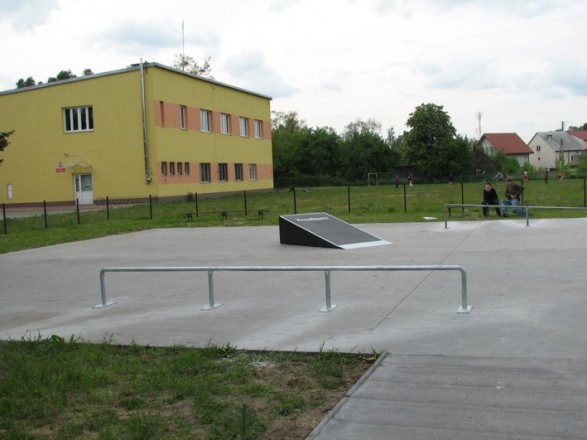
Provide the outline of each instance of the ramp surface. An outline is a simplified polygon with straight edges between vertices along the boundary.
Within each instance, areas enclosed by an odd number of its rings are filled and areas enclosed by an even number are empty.
[[[322,212],[318,213],[310,213],[279,216],[280,242],[284,244],[333,248],[346,249],[350,249],[391,244],[387,241],[383,240],[368,233],[327,213]]]

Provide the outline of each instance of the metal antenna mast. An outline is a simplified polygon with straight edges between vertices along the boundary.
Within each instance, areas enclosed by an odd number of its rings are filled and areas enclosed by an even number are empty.
[[[182,70],[185,70],[185,37],[184,26],[184,22],[182,19],[182,55],[181,66]]]
[[[482,116],[483,116],[481,112],[478,112],[476,115],[476,116],[478,120],[478,137],[481,138],[482,134],[481,122]]]

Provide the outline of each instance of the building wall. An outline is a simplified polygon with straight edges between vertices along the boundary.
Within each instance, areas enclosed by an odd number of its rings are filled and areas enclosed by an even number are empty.
[[[22,90],[0,93],[0,131],[14,131],[8,147],[0,156],[4,161],[0,169],[0,203],[18,203],[75,201],[76,195],[74,184],[77,176],[83,174],[91,175],[93,200],[107,198],[129,198],[181,196],[193,191],[201,194],[244,190],[269,189],[273,187],[273,178],[269,99],[214,82],[209,82],[153,65],[145,69],[145,90],[148,166],[145,166],[140,69],[131,69]],[[79,132],[65,132],[64,108],[92,106],[94,130]],[[161,162],[180,162],[189,164],[190,175],[162,175]],[[231,135],[220,135],[220,112],[230,113],[236,122]],[[213,116],[212,131],[203,133],[200,126],[200,109],[210,110]],[[249,138],[238,135],[238,116],[245,116],[250,119]],[[200,183],[200,163],[208,163],[210,167],[210,182]],[[254,139],[253,119],[262,121],[263,139]],[[243,181],[234,180],[234,163],[243,163]],[[219,164],[225,164],[228,171],[227,182],[218,182]],[[186,128],[180,128],[179,106],[186,106]],[[257,169],[256,179],[250,181],[248,173],[250,163]]]
[[[554,169],[556,160],[558,155],[542,136],[535,135],[528,145],[535,152],[530,158],[530,164],[537,169],[543,168]]]
[[[30,89],[0,95],[0,119],[3,131],[14,130],[14,134],[9,138],[10,144],[2,155],[5,160],[0,170],[0,202],[23,203],[43,201],[75,201],[74,174],[91,173],[94,182],[94,197],[103,197],[121,190],[129,194],[145,194],[142,164],[142,126],[140,108],[140,89],[139,76],[134,72],[117,75],[101,76],[54,85],[40,86]],[[64,108],[92,106],[93,112],[94,130],[79,132],[66,132],[64,128]],[[7,199],[6,187],[11,183],[13,191],[13,199]],[[92,168],[70,167],[78,162],[88,163]],[[125,184],[120,188],[121,180]]]
[[[191,192],[200,194],[226,192],[241,190],[273,189],[273,173],[269,99],[207,81],[199,81],[176,72],[163,69],[148,69],[147,79],[149,93],[147,99],[149,104],[148,119],[152,122],[149,126],[150,151],[153,151],[152,161],[153,178],[158,183],[158,196],[182,195]],[[200,121],[200,110],[210,111],[211,120],[210,132],[203,131]],[[220,134],[220,118],[222,113],[229,115],[231,134]],[[200,167],[202,163],[210,165],[210,182],[201,182]],[[239,117],[248,118],[248,137],[240,136]],[[177,163],[189,163],[190,175],[177,175]],[[235,180],[234,164],[242,164],[243,172],[242,181]],[[220,181],[219,164],[226,164],[228,173],[226,181]],[[255,138],[254,120],[260,121],[263,133],[260,139]],[[180,127],[180,109],[183,105],[186,115],[185,128]],[[249,174],[249,165],[254,165],[257,171],[255,180]],[[167,175],[162,174],[161,165],[164,161],[167,165]],[[169,174],[171,162],[175,163],[175,176]]]

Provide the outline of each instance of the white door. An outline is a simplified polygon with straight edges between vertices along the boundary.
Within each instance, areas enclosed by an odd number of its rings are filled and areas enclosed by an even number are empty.
[[[93,204],[92,178],[92,174],[75,174],[74,178],[75,196],[79,203],[80,204]]]

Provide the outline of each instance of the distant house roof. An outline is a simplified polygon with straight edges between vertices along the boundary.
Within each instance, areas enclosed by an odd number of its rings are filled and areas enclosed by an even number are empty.
[[[481,143],[485,140],[491,144],[495,149],[501,151],[507,155],[526,155],[533,154],[532,149],[515,133],[485,133],[481,139]]]
[[[567,133],[580,139],[584,141],[587,141],[587,130],[571,130],[567,132]]]
[[[546,144],[552,148],[555,152],[568,151],[580,151],[584,150],[584,144],[582,139],[573,133],[583,133],[587,134],[587,131],[579,131],[571,132],[556,131],[552,132],[537,132],[532,141],[533,145],[538,142],[534,140],[537,136]]]

